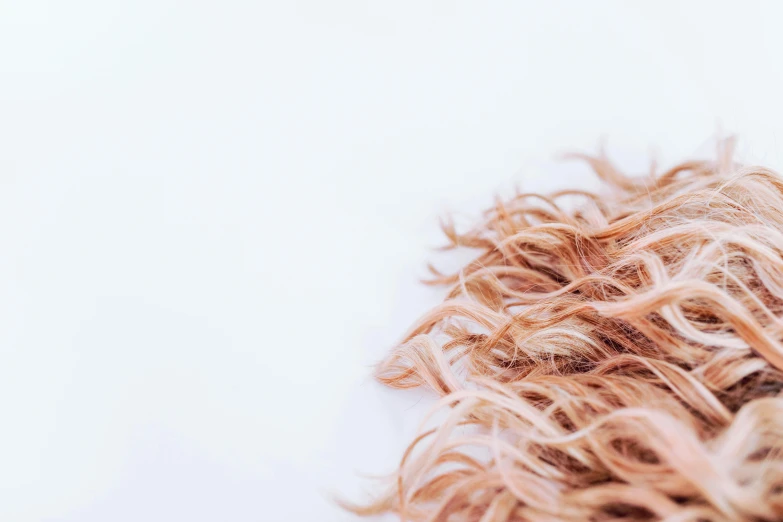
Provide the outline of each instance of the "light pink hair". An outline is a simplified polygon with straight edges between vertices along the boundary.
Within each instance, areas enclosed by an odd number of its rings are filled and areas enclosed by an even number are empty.
[[[452,286],[445,301],[422,317],[376,371],[378,380],[392,387],[426,386],[442,396],[436,408],[449,409],[447,419],[412,442],[399,465],[395,486],[369,505],[349,507],[360,514],[397,513],[402,520],[499,522],[504,521],[619,520],[783,520],[783,261],[783,181],[767,168],[739,166],[730,160],[730,143],[725,143],[716,161],[690,161],[657,175],[641,178],[624,177],[603,157],[584,157],[607,186],[603,195],[568,189],[548,195],[520,194],[493,207],[473,230],[463,233],[444,227],[452,246],[477,249],[477,257],[455,275],[436,274],[433,282]],[[570,211],[560,202],[576,198],[581,202]]]

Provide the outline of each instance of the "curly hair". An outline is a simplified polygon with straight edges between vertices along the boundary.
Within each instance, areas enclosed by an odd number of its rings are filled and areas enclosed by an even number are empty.
[[[442,396],[435,408],[445,419],[416,437],[403,457],[391,488],[368,505],[349,507],[364,516],[392,511],[405,521],[490,522],[576,520],[754,521],[783,520],[783,277],[783,181],[768,168],[741,166],[732,160],[732,141],[721,143],[717,159],[687,162],[659,174],[625,177],[603,156],[582,156],[604,183],[601,193],[566,189],[547,195],[521,193],[495,204],[474,229],[459,234],[449,222],[443,228],[451,247],[476,248],[478,256],[453,276],[433,271],[433,283],[451,285],[446,300],[423,316],[377,369],[377,380],[396,389],[424,386]]]

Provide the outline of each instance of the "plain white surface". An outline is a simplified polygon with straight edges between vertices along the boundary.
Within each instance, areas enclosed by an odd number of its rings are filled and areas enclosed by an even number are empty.
[[[437,217],[452,209],[476,211],[515,183],[534,190],[589,182],[581,166],[548,164],[554,153],[571,149],[594,151],[601,138],[632,167],[643,168],[653,150],[665,161],[683,160],[719,129],[741,135],[741,155],[780,168],[783,121],[782,11],[775,2],[491,2],[77,1],[3,0],[0,8],[0,519],[11,521],[351,521],[326,498],[330,490],[356,497],[374,486],[356,474],[390,472],[432,398],[425,393],[384,391],[369,379],[369,368],[415,318],[442,295],[416,283],[438,242]]]

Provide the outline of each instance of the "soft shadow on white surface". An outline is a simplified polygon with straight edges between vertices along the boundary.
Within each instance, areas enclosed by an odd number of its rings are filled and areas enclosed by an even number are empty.
[[[0,290],[0,519],[18,521],[259,521],[352,520],[327,498],[333,492],[358,500],[377,486],[357,474],[391,472],[433,398],[426,393],[383,390],[369,378],[370,368],[416,318],[443,295],[416,283],[438,242],[437,217],[452,209],[474,214],[516,183],[528,191],[594,183],[582,166],[549,164],[553,154],[570,149],[593,151],[602,136],[627,165],[643,170],[652,147],[666,163],[700,150],[719,124],[742,137],[742,155],[780,168],[783,79],[776,65],[782,45],[779,3],[656,3],[641,7],[622,2],[300,2],[52,1],[24,0],[0,5]]]

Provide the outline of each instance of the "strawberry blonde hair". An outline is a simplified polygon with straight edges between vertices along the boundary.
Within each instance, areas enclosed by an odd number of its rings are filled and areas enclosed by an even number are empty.
[[[742,166],[731,161],[731,142],[724,142],[715,161],[689,161],[657,175],[625,177],[604,157],[583,157],[606,185],[602,194],[566,189],[548,195],[519,194],[494,206],[474,229],[459,234],[450,224],[443,227],[452,247],[475,248],[477,257],[454,275],[435,274],[433,282],[450,286],[446,300],[423,316],[377,369],[377,380],[396,389],[423,386],[442,396],[435,408],[445,419],[413,440],[402,459],[392,487],[369,505],[348,507],[361,515],[395,512],[404,521],[485,522],[579,520],[606,521],[650,520],[675,522],[732,520],[767,521],[783,519],[783,277],[783,181],[767,168]]]

